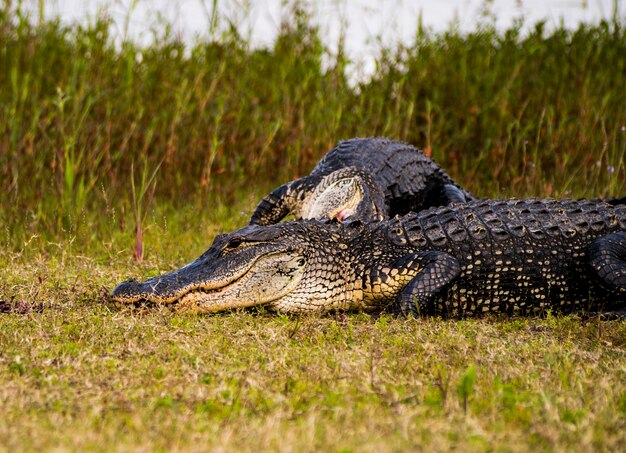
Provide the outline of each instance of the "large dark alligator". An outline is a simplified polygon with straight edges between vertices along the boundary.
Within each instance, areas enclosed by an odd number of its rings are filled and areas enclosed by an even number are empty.
[[[466,204],[454,204],[380,222],[341,224],[336,222],[294,221],[268,226],[248,226],[229,234],[219,235],[209,249],[196,260],[181,269],[140,283],[132,280],[121,283],[112,291],[111,300],[128,303],[142,301],[175,305],[181,308],[205,312],[264,304],[279,312],[324,312],[332,310],[376,309],[387,308],[398,314],[436,314],[455,317],[473,316],[488,312],[512,314],[535,314],[551,310],[558,312],[579,312],[623,309],[626,305],[626,206],[591,200],[479,200]]]
[[[453,201],[464,202],[475,198],[455,182],[445,171],[422,152],[409,144],[380,138],[358,138],[341,141],[322,158],[310,174],[276,188],[259,203],[251,217],[250,224],[267,225],[276,223],[291,212],[297,218],[323,219],[334,218],[356,220],[381,220],[393,216],[416,212],[435,206],[443,206]]]

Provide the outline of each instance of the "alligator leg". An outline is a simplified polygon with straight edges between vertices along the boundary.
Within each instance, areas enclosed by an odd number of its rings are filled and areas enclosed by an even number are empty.
[[[597,273],[600,278],[611,286],[616,288],[622,292],[626,292],[626,231],[621,231],[606,235],[597,239],[591,244],[589,256],[591,266]]]
[[[603,321],[607,321],[626,320],[626,310],[618,310],[614,311],[598,312],[583,313],[583,319],[593,318],[597,318]]]
[[[392,308],[392,312],[397,315],[405,315],[412,314],[416,316],[435,313],[435,299],[460,275],[460,266],[458,260],[451,255],[444,252],[431,251],[416,256],[414,261],[418,268],[418,273],[404,288],[398,296]]]
[[[249,224],[254,225],[269,225],[277,223],[290,213],[296,211],[304,196],[307,189],[307,176],[282,185],[275,189],[260,201],[252,215]]]
[[[466,194],[459,188],[451,184],[445,184],[442,189],[444,198],[447,200],[447,203],[459,202],[460,203],[465,203],[470,200],[466,199]]]

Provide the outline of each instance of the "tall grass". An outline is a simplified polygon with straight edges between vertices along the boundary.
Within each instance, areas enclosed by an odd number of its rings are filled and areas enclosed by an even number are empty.
[[[210,41],[186,46],[167,30],[155,33],[155,44],[142,48],[127,40],[116,47],[106,18],[84,26],[67,26],[55,21],[36,23],[11,6],[0,11],[0,197],[0,222],[14,239],[36,233],[54,237],[73,228],[85,212],[107,215],[105,210],[131,211],[132,162],[142,162],[150,174],[161,163],[155,197],[159,205],[175,205],[181,198],[201,209],[212,209],[214,202],[231,203],[244,191],[261,193],[274,184],[308,172],[319,157],[341,138],[382,135],[432,149],[432,156],[469,189],[480,195],[604,196],[626,194],[626,35],[618,20],[567,30],[559,28],[548,33],[542,23],[524,35],[517,26],[503,33],[487,27],[468,34],[419,32],[414,45],[382,50],[374,76],[355,87],[348,83],[346,54],[325,49],[306,12],[296,6],[284,21],[273,47],[255,50],[234,29]]]

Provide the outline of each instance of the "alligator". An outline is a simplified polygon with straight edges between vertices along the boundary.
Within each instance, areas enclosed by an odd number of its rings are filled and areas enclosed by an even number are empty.
[[[262,199],[251,216],[250,224],[267,225],[276,223],[291,213],[297,218],[324,220],[335,218],[342,220],[380,220],[454,202],[465,202],[475,198],[458,184],[438,165],[422,152],[409,144],[378,137],[374,138],[358,138],[341,141],[321,159],[310,174],[280,186]]]
[[[121,283],[112,291],[111,300],[120,303],[144,302],[170,305],[178,309],[207,312],[261,305],[279,312],[295,313],[343,310],[387,310],[399,315],[434,315],[459,318],[491,313],[530,315],[552,312],[620,311],[626,307],[626,205],[611,204],[596,200],[503,199],[473,201],[466,204],[452,204],[379,222],[321,222],[313,220],[289,221],[267,226],[249,225],[229,234],[218,235],[209,249],[197,259],[179,270],[141,282],[131,280]]]

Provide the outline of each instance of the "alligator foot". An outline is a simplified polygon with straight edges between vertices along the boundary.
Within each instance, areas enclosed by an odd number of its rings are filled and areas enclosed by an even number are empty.
[[[583,319],[587,319],[596,318],[602,321],[626,320],[626,310],[615,310],[617,311],[597,312],[592,312],[586,313],[583,317]]]
[[[418,266],[418,274],[409,282],[398,296],[396,302],[392,308],[392,312],[397,315],[405,315],[412,314],[416,316],[427,314],[432,314],[436,313],[435,301],[448,287],[453,280],[460,275],[460,266],[458,260],[451,255],[444,252],[437,252],[433,251],[417,255],[410,261]]]
[[[592,267],[597,273],[601,280],[613,287],[616,287],[618,290],[626,292],[626,231],[621,231],[603,236],[597,239],[591,244],[590,251],[590,263]]]
[[[469,197],[469,195],[458,187],[451,184],[444,184],[442,190],[444,199],[448,203],[465,203],[473,199]]]

